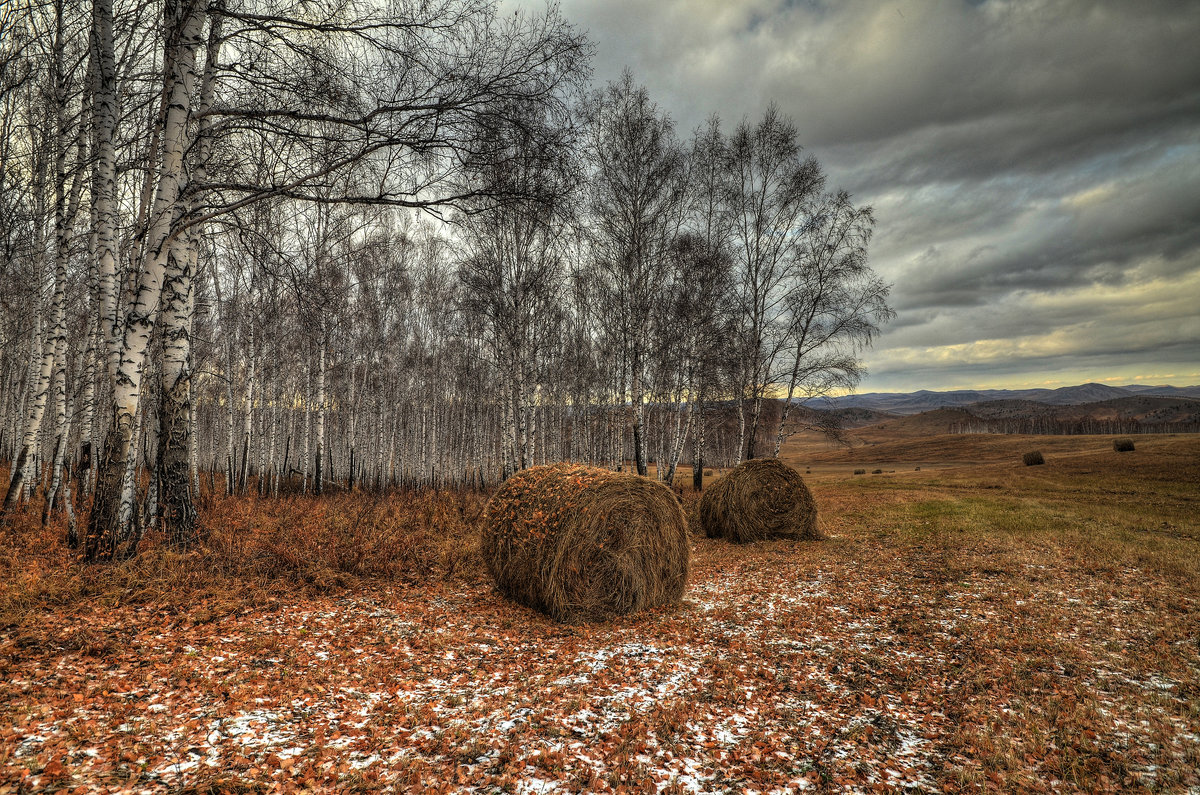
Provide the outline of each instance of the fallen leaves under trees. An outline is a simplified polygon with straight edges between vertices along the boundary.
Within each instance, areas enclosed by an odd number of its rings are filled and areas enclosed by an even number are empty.
[[[472,791],[476,792],[973,791],[1183,791],[1200,786],[1200,662],[1195,507],[1199,444],[1193,439],[1158,469],[1112,451],[1027,471],[1018,461],[960,470],[854,478],[850,472],[809,478],[829,540],[735,546],[696,537],[691,581],[683,604],[595,626],[560,626],[495,593],[477,557],[475,529],[484,494],[341,495],[313,500],[214,499],[203,514],[211,533],[206,550],[181,556],[152,548],[124,565],[84,568],[71,563],[58,527],[37,529],[36,510],[21,514],[0,540],[0,792]],[[695,495],[684,495],[694,522]]]

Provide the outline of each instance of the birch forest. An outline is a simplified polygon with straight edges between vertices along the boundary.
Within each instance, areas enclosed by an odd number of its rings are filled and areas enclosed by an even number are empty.
[[[2,511],[30,501],[47,517],[65,515],[71,544],[87,562],[123,559],[150,538],[183,548],[197,543],[205,493],[288,495],[395,489],[490,489],[518,470],[546,462],[575,461],[701,486],[706,469],[776,455],[788,435],[805,426],[835,431],[815,400],[854,388],[862,376],[860,354],[891,316],[887,287],[868,265],[873,212],[833,184],[802,145],[794,121],[769,106],[755,116],[680,129],[630,73],[603,85],[591,78],[592,44],[553,6],[534,14],[483,0],[4,0],[0,5],[0,463],[9,471]]]

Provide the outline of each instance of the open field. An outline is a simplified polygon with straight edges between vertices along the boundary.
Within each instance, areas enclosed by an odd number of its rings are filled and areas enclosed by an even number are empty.
[[[1200,782],[1200,436],[1138,437],[1135,453],[1115,454],[1109,437],[878,436],[845,451],[798,439],[783,457],[809,475],[828,540],[735,547],[696,538],[691,583],[683,605],[599,626],[564,627],[505,601],[494,592],[474,554],[474,522],[484,498],[460,494],[269,501],[219,499],[205,513],[214,533],[208,553],[183,556],[152,551],[129,563],[94,571],[72,566],[56,534],[33,529],[29,513],[0,542],[0,791],[253,791],[702,792],[749,791],[1196,791]],[[1046,453],[1046,466],[1023,467],[1019,455],[1034,448]]]

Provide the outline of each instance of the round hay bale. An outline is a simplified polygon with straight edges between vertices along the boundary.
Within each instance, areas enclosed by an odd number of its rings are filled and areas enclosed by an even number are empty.
[[[1043,455],[1040,451],[1033,451],[1024,453],[1022,459],[1025,466],[1033,466],[1045,464],[1045,459]]]
[[[490,500],[483,515],[482,555],[500,592],[561,622],[599,621],[679,601],[685,589],[690,567],[690,545],[685,514],[672,491],[661,483],[635,475],[584,466],[558,464],[527,469],[509,478]]]
[[[1117,452],[1128,452],[1135,451],[1135,445],[1133,440],[1129,438],[1121,438],[1113,440],[1113,449]]]
[[[776,459],[754,459],[745,461],[715,483],[704,493],[699,506],[700,523],[709,538],[721,538],[740,543],[771,539],[820,539],[815,501],[800,475],[793,469]]]

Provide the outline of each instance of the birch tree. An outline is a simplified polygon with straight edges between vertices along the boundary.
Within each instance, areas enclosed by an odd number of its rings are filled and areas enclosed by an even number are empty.
[[[187,142],[187,129],[195,80],[196,51],[200,45],[205,17],[205,8],[179,0],[167,0],[164,13],[167,46],[164,94],[167,98],[162,134],[162,160],[158,168],[157,185],[152,206],[142,269],[131,303],[115,337],[117,342],[116,371],[112,386],[112,416],[99,466],[96,496],[84,544],[85,560],[113,560],[119,553],[132,555],[133,549],[120,547],[127,539],[127,527],[123,526],[121,515],[129,515],[135,495],[125,475],[129,462],[146,353],[155,324],[164,282],[176,279],[178,274],[167,272],[172,227],[179,211],[178,202],[184,179],[184,158]]]
[[[788,434],[788,420],[795,398],[810,402],[838,391],[853,391],[864,374],[858,354],[895,315],[887,302],[890,289],[868,266],[868,246],[875,222],[870,207],[855,207],[845,191],[823,196],[795,253],[798,277],[787,298],[790,371],[773,453],[776,458]]]
[[[164,90],[166,110],[162,120],[160,157],[137,290],[120,326],[112,412],[84,554],[90,560],[114,558],[125,533],[119,518],[133,497],[122,485],[141,388],[141,373],[165,284],[169,301],[186,306],[186,253],[169,256],[175,237],[220,215],[271,197],[426,208],[456,206],[479,193],[460,177],[487,161],[490,153],[477,145],[479,123],[497,124],[512,99],[526,97],[548,105],[558,101],[554,86],[573,72],[584,43],[552,13],[497,20],[489,6],[460,2],[375,9],[346,5],[320,21],[265,2],[230,8],[167,1],[164,16]],[[191,121],[204,125],[204,135],[244,149],[251,141],[272,138],[269,179],[248,181],[235,158],[214,171],[201,162],[187,183],[184,156]],[[206,19],[230,21],[229,36],[211,35],[204,88],[196,105],[196,60]],[[169,376],[179,385],[179,346],[183,312],[171,312],[173,353]],[[221,70],[216,53],[224,41],[243,55],[238,68]],[[172,490],[186,495],[186,482]],[[192,201],[199,210],[184,212]]]
[[[729,465],[775,440],[776,454],[797,423],[792,404],[858,384],[861,352],[890,316],[886,289],[866,264],[873,216],[841,193],[823,193],[820,169],[802,156],[793,127],[774,111],[726,136],[714,116],[683,146],[671,122],[630,75],[585,96],[587,42],[555,13],[503,15],[487,0],[299,6],[280,0],[190,0],[81,6],[54,1],[0,6],[0,414],[0,456],[10,463],[9,507],[47,481],[44,522],[72,521],[72,494],[96,493],[80,544],[85,561],[107,561],[132,555],[150,527],[181,549],[200,541],[201,485],[230,495],[322,494],[331,489],[488,487],[522,467],[564,459],[650,472],[670,483],[689,460],[699,489],[706,464]]]
[[[508,153],[487,173],[488,182],[500,191],[523,197],[500,205],[484,207],[461,217],[465,255],[459,264],[458,278],[461,283],[461,310],[484,332],[492,366],[500,379],[500,394],[505,404],[507,428],[503,438],[505,477],[534,463],[536,396],[544,380],[538,367],[561,318],[560,299],[564,275],[565,242],[570,236],[568,207],[576,186],[566,146],[545,147],[528,131],[541,120],[530,118],[524,129],[514,130],[509,140],[503,140],[505,130],[494,131],[491,145]]]
[[[669,249],[682,224],[686,178],[684,154],[676,138],[672,121],[652,103],[645,88],[636,86],[629,71],[593,97],[587,110],[589,131],[588,152],[594,172],[590,181],[590,207],[596,266],[609,293],[606,305],[612,314],[614,336],[620,339],[629,377],[629,395],[635,462],[638,474],[647,475],[645,412],[645,372],[653,306],[669,269]]]
[[[738,267],[738,288],[741,307],[741,334],[745,365],[742,375],[742,399],[747,404],[739,415],[740,443],[745,459],[758,456],[757,441],[763,402],[779,381],[777,363],[787,344],[787,326],[785,319],[789,286],[794,274],[796,241],[805,233],[825,179],[815,159],[803,158],[794,123],[781,116],[772,104],[757,125],[743,120],[728,141],[726,197]]]
[[[34,213],[33,256],[43,289],[44,311],[38,310],[34,359],[38,359],[36,382],[30,380],[31,396],[23,437],[0,514],[8,511],[21,496],[31,475],[31,462],[46,413],[47,405],[52,401],[51,433],[53,465],[61,478],[61,457],[66,445],[67,332],[66,325],[67,274],[74,217],[80,198],[83,151],[81,136],[81,111],[75,83],[77,56],[71,45],[73,26],[64,0],[54,0],[44,33],[34,39],[48,68],[44,71],[42,89],[36,101],[27,93],[30,115],[25,133],[30,142],[28,166],[34,175],[35,196],[51,195],[50,207],[37,198]],[[31,24],[36,31],[39,16],[32,16]]]

